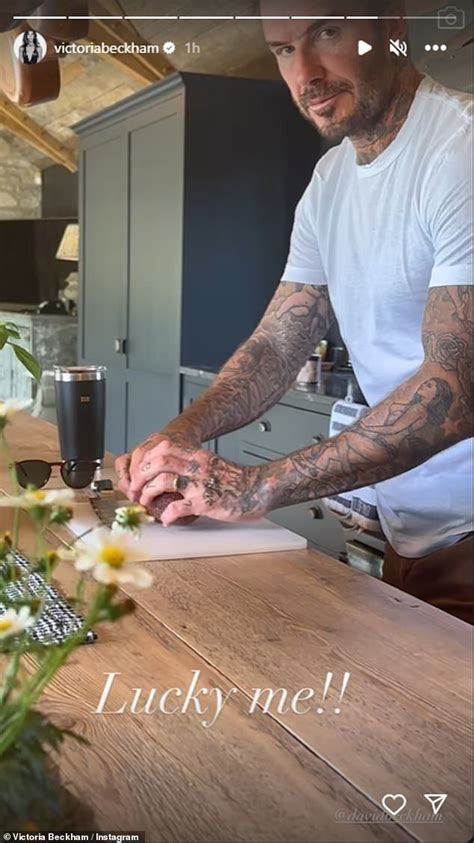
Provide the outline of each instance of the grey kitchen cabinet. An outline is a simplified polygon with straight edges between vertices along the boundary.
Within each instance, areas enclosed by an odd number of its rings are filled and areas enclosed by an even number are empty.
[[[345,542],[344,532],[339,521],[331,515],[320,501],[316,500],[274,510],[267,514],[267,518],[306,538],[311,544],[332,556],[338,557],[343,551]],[[258,451],[253,452],[243,449],[241,463],[245,465],[259,465],[282,456]],[[347,531],[347,535],[354,539],[354,531]]]
[[[238,430],[220,437],[212,443],[212,448],[219,456],[242,465],[256,465],[277,459],[305,446],[323,441],[328,437],[331,407],[336,398],[330,399],[327,395],[321,396],[321,400],[314,400],[314,396],[290,391],[273,407],[255,421]],[[341,558],[347,541],[362,541],[368,550],[383,551],[383,541],[364,532],[363,539],[356,531],[343,528],[339,520],[331,514],[320,500],[315,500],[275,510],[267,514],[269,519],[305,537],[309,543],[335,558]],[[182,410],[204,391],[214,375],[194,376],[184,373],[181,377]]]
[[[180,202],[182,175],[182,102],[174,98],[129,118],[125,134],[122,125],[94,133],[84,144],[82,155],[84,194],[81,203],[81,219],[83,223],[81,300],[82,306],[82,362],[92,364],[107,365],[107,398],[106,445],[113,453],[121,453],[164,425],[177,412],[179,400],[179,376],[176,365],[179,360],[180,250]]]
[[[127,400],[128,386],[125,380],[123,371],[112,366],[108,366],[106,378],[106,406],[105,437],[106,449],[118,456],[126,451],[126,437],[125,433],[127,416]],[[93,357],[82,361],[87,364],[95,365],[100,358]]]
[[[320,149],[317,135],[298,114],[284,86],[276,82],[178,73],[75,125],[80,144],[79,172],[80,272],[80,363],[107,365],[106,447],[117,454],[128,450],[152,432],[161,429],[179,410],[179,365],[220,366],[257,324],[280,278],[287,252],[295,205],[308,182]]]
[[[117,352],[116,339],[126,337],[127,269],[128,184],[126,136],[120,136],[117,129],[110,129],[93,135],[81,151],[81,205],[80,228],[81,233],[80,272],[81,337],[80,352],[83,362],[101,364],[118,371],[125,371],[126,358]]]
[[[295,450],[321,442],[329,435],[329,416],[312,410],[307,410],[278,403],[257,420],[240,431],[239,463],[245,465],[255,465],[278,459]],[[313,501],[274,510],[267,515],[269,519],[305,537],[314,546],[336,557],[343,552],[345,541],[342,528],[338,520],[331,515],[319,500]]]
[[[260,448],[280,454],[284,454],[303,447],[321,442],[328,436],[329,428],[329,416],[313,411],[293,407],[282,403],[278,403],[265,413],[261,418],[241,430],[241,447],[245,451],[247,447],[252,451]]]
[[[217,440],[215,448],[218,455],[243,465],[257,465],[280,457],[292,451],[327,437],[329,430],[329,416],[324,414],[279,403],[266,412],[262,417],[237,431],[224,435]],[[275,522],[304,536],[313,544],[331,554],[336,556],[344,550],[344,542],[339,522],[326,511],[320,502],[316,501],[273,511],[267,516]],[[182,410],[202,393],[206,387],[201,381],[184,376],[182,380]]]

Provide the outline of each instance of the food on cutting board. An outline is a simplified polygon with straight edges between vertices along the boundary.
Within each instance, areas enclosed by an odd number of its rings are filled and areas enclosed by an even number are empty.
[[[161,516],[167,506],[174,501],[180,500],[184,497],[178,492],[166,492],[161,495],[152,502],[147,508],[147,512],[154,517],[157,522],[161,522]],[[191,524],[196,520],[197,516],[192,515],[181,518],[176,522],[175,522],[177,526],[185,526]]]

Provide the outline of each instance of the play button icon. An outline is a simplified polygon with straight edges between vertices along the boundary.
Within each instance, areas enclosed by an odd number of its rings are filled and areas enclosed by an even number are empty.
[[[363,40],[359,40],[358,43],[358,53],[360,56],[365,54],[373,49],[372,45]]]

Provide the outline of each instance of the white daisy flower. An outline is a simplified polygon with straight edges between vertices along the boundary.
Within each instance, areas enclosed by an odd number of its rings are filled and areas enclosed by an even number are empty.
[[[121,506],[115,510],[115,517],[112,526],[112,530],[117,531],[128,531],[138,537],[142,525],[146,523],[150,523],[154,521],[153,517],[148,515],[144,507],[137,505]]]
[[[153,579],[150,573],[127,559],[130,548],[128,539],[124,531],[110,530],[105,533],[99,530],[93,543],[85,544],[73,551],[59,548],[58,553],[61,559],[74,560],[75,569],[80,572],[91,571],[94,578],[99,582],[106,585],[118,585],[130,583],[139,588],[147,588],[152,585]]]
[[[74,499],[74,493],[72,489],[60,489],[56,490],[27,490],[19,496],[0,496],[0,506],[9,507],[17,507],[26,510],[37,508],[54,509],[61,507],[69,507]]]
[[[34,624],[36,618],[30,613],[30,608],[26,606],[22,606],[19,610],[12,608],[7,610],[2,614],[0,614],[0,639],[19,635]]]

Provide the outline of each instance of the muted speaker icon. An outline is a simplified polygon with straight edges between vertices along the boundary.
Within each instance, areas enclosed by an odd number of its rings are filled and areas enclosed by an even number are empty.
[[[407,56],[408,46],[407,42],[403,41],[399,39],[394,40],[390,39],[390,46],[389,48],[390,52],[395,54],[399,56],[402,55],[406,57]]]

